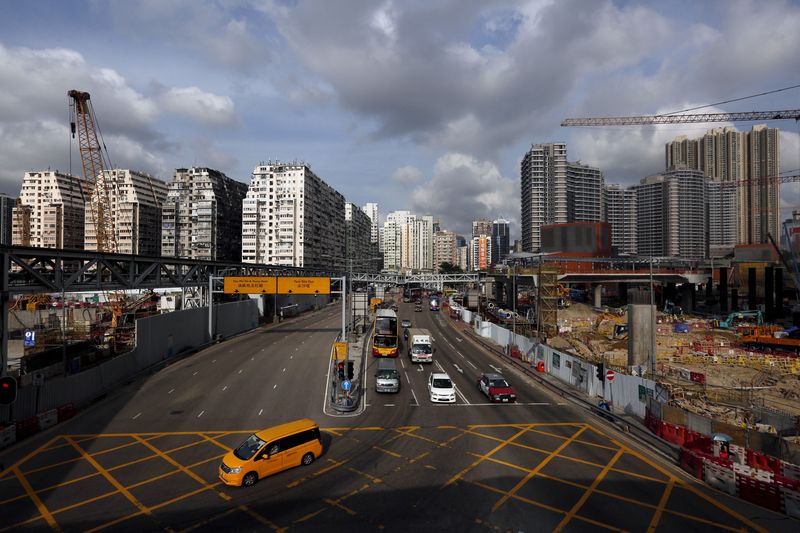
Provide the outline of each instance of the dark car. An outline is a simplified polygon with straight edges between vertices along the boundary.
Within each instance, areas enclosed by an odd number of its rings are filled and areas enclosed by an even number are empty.
[[[415,307],[415,312],[421,312],[422,310],[422,306],[419,304],[418,303]]]
[[[401,319],[401,327],[404,328],[408,328],[412,327],[412,324],[411,320],[407,319],[403,319],[402,321]]]
[[[516,402],[516,395],[514,390],[510,386],[503,376],[497,373],[484,373],[478,379],[477,383],[478,389],[486,395],[490,402],[511,403]]]
[[[403,332],[403,336],[406,341],[408,340],[409,332],[408,328],[405,328]]]

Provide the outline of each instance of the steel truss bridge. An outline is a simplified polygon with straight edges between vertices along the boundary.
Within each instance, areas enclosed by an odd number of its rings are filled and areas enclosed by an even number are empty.
[[[480,283],[487,275],[478,273],[460,274],[411,274],[407,275],[395,274],[382,274],[352,273],[351,278],[352,282],[369,283],[391,285],[400,285],[419,284],[428,287],[434,287],[440,289],[446,284],[451,285],[455,284]]]

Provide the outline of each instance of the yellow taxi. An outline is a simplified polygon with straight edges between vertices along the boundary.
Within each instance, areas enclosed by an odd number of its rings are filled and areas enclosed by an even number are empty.
[[[260,479],[298,465],[310,465],[323,451],[319,427],[315,422],[309,419],[301,419],[262,430],[251,435],[239,446],[224,456],[219,468],[219,477],[224,484],[236,486],[252,486]]]

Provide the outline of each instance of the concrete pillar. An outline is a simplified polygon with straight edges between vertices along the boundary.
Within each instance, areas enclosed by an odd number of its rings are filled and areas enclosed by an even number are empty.
[[[656,308],[650,305],[650,294],[648,289],[632,288],[628,292],[628,367],[637,367],[641,366],[645,374],[649,375],[654,355],[654,348],[653,336],[655,332]]]
[[[593,286],[593,305],[596,307],[602,307],[602,284],[597,284]]]
[[[783,268],[776,268],[774,274],[775,300],[775,318],[783,318],[785,317],[783,302]]]
[[[756,274],[756,269],[752,267],[748,269],[748,310],[757,310],[757,295],[756,291],[757,287]]]
[[[764,284],[765,306],[765,322],[774,322],[775,318],[774,305],[774,268],[768,265],[764,270]]]
[[[719,271],[720,279],[719,283],[720,305],[720,312],[724,314],[728,313],[729,309],[728,292],[728,271],[727,267],[720,267]]]

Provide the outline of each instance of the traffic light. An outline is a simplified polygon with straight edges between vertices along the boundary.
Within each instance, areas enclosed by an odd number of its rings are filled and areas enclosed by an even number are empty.
[[[10,405],[15,401],[17,393],[17,382],[15,378],[11,376],[0,377],[0,405]]]
[[[338,370],[338,376],[339,380],[344,380],[345,376],[344,366],[344,362],[339,362],[337,366]]]
[[[604,366],[602,363],[596,366],[596,376],[598,380],[603,381],[605,380],[605,373]]]
[[[354,377],[354,361],[348,361],[347,364],[347,378],[351,381]]]

